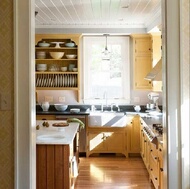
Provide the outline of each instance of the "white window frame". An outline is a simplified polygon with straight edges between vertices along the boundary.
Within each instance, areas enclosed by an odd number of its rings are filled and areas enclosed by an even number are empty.
[[[122,59],[122,66],[124,73],[123,75],[122,73],[123,91],[123,98],[115,99],[108,98],[106,103],[112,104],[110,103],[125,104],[130,104],[130,52],[129,54],[130,46],[130,37],[128,36],[109,36],[107,39],[108,45],[118,43],[118,41],[121,45],[122,53],[121,51]],[[95,43],[99,43],[105,45],[105,36],[83,36],[83,102],[86,104],[97,104],[102,103],[102,99],[95,99],[89,98],[88,94],[89,78],[90,71],[89,70],[89,66],[88,62],[90,62],[91,45]]]

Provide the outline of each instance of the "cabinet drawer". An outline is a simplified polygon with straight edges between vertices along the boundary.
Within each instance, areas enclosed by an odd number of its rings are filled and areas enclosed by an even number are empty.
[[[36,115],[36,119],[39,120],[55,120],[55,115]]]

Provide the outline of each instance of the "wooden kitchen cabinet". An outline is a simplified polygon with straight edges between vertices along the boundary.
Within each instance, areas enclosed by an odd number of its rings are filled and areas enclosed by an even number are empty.
[[[163,166],[163,147],[160,143],[158,147],[158,154],[159,168],[159,184],[160,188],[158,189],[163,189],[163,175],[164,171]]]
[[[144,79],[147,74],[151,71],[152,67],[152,45],[151,36],[147,34],[143,34],[145,35],[131,35],[132,39],[133,49],[133,77],[134,89],[152,89],[152,82]]]
[[[150,146],[150,173],[149,171],[150,175],[150,178],[152,181],[155,187],[155,189],[159,189],[160,185],[159,187],[159,165],[158,156],[158,152],[157,148],[155,144],[151,143]]]
[[[127,140],[128,140],[128,152],[131,153],[139,153],[139,155],[141,150],[140,143],[140,117],[141,116],[137,115],[133,117],[130,124],[128,126],[128,130],[129,132]]]
[[[56,116],[54,115],[36,115],[36,120],[56,120]]]
[[[61,46],[61,48],[55,48],[54,46],[46,47],[35,47],[36,53],[41,51],[46,53],[46,58],[44,59],[40,59],[36,58],[36,65],[39,64],[44,63],[42,64],[47,64],[47,71],[39,72],[41,71],[36,71],[36,90],[76,90],[77,92],[77,100],[79,101],[80,97],[79,96],[79,90],[80,82],[79,84],[80,72],[80,62],[79,45],[80,35],[76,34],[77,35],[55,34],[36,34],[36,44],[40,41],[45,41],[49,43],[54,42],[62,42],[66,43],[72,41],[74,41],[76,45],[75,47],[71,47]],[[50,56],[49,52],[64,52],[64,56],[60,59],[54,59]],[[74,54],[78,56],[74,59],[70,59],[66,58],[67,53],[68,54]],[[71,71],[73,70],[68,70],[71,64],[79,70],[75,72]],[[62,67],[67,67],[67,71],[64,72],[59,69]]]
[[[76,140],[77,134],[72,144],[68,145],[48,145],[46,144],[42,145],[40,144],[36,146],[36,188],[39,189],[54,189],[52,188],[59,189],[74,189],[74,186],[77,174],[76,175],[79,160],[78,159],[77,138]]]
[[[140,133],[141,131],[140,138],[140,146],[141,156],[143,160],[148,172],[149,172],[150,164],[150,142],[146,135],[145,134],[142,129],[143,127],[141,124],[141,129]]]
[[[126,141],[125,143],[125,138],[127,134],[125,128],[98,128],[96,129],[88,129],[87,134],[87,156],[88,158],[91,154],[98,153],[121,153],[128,157],[127,146]]]
[[[152,66],[154,67],[157,63],[162,57],[161,55],[162,47],[161,34],[155,34],[153,35],[152,33]],[[160,92],[162,92],[162,80],[158,81],[152,81],[153,89],[153,91]]]

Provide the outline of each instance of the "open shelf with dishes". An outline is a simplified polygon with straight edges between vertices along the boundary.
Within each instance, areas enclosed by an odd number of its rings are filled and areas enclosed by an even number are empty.
[[[44,88],[53,89],[72,89],[70,88],[77,90],[78,88],[78,74],[75,72],[53,72],[55,73],[47,72],[43,73],[41,72],[37,72],[36,75],[36,88],[39,89],[46,89]]]
[[[35,58],[36,66],[36,90],[76,90],[78,93],[78,101],[79,99],[79,80],[80,76],[79,75],[80,71],[79,60],[78,47],[80,35],[75,35],[53,34],[36,34],[36,43],[35,50],[36,60]]]

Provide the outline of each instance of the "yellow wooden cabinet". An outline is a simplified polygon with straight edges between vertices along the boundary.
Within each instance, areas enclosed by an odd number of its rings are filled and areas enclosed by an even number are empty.
[[[142,34],[144,35],[132,35],[133,53],[133,77],[134,89],[142,89],[140,90],[147,89],[152,89],[152,85],[151,81],[148,81],[144,79],[147,74],[149,73],[152,68],[152,45],[151,36],[147,34]]]
[[[150,142],[146,135],[144,134],[143,129],[142,131],[143,126],[141,126],[140,142],[140,146],[141,156],[143,160],[148,172],[149,172],[150,162]]]
[[[162,57],[161,54],[162,48],[161,50],[162,46],[161,39],[161,34],[155,34],[153,35],[152,33],[152,66],[154,67],[161,58]],[[152,81],[153,89],[153,91],[156,91],[161,92],[162,90],[162,81]]]
[[[121,153],[125,155],[126,157],[128,156],[127,149],[127,145],[125,141],[126,135],[126,129],[124,128],[113,128],[109,127],[111,128],[101,128],[91,129],[93,128],[88,129],[87,134],[87,156],[88,158],[91,154],[98,153]]]
[[[128,139],[128,152],[131,153],[139,153],[139,155],[141,150],[140,141],[140,124],[141,126],[140,120],[140,116],[136,115],[138,116],[134,116],[131,121],[130,125],[128,127],[128,134],[129,132],[128,136],[127,141]]]
[[[54,115],[36,115],[36,120],[56,120],[56,116]]]
[[[158,156],[159,160],[158,158],[159,164],[159,184],[160,188],[158,189],[163,189],[164,185],[163,187],[163,175],[164,171],[163,164],[163,146],[160,144],[159,143],[158,150]]]
[[[80,84],[79,81],[80,75],[79,77],[80,71],[80,58],[79,47],[80,35],[76,34],[71,35],[61,34],[36,34],[36,49],[35,47],[36,55],[36,69],[38,64],[46,64],[47,66],[47,70],[42,72],[37,70],[36,73],[36,90],[75,90],[77,91],[78,99],[77,98],[78,102],[80,98],[79,95],[79,88]],[[51,42],[61,42],[66,43],[73,41],[77,45],[73,47],[68,47],[63,45],[65,44],[60,45],[60,48],[55,48],[57,47],[53,46]],[[62,58],[58,59],[53,59],[50,54],[52,52],[64,52],[64,54]],[[39,41],[44,41],[49,43],[52,45],[49,47],[38,47],[37,45]],[[70,54],[74,55],[78,55],[76,57],[72,58],[67,58],[67,55],[71,55]],[[45,53],[45,57],[41,58],[39,55],[40,52]],[[67,67],[67,71],[65,71],[61,70],[61,67]],[[74,71],[70,68],[74,66],[78,70]]]
[[[156,189],[159,189],[159,167],[158,156],[158,152],[157,148],[155,144],[151,143],[150,146],[150,173],[149,171],[150,175],[150,178],[152,181]]]

